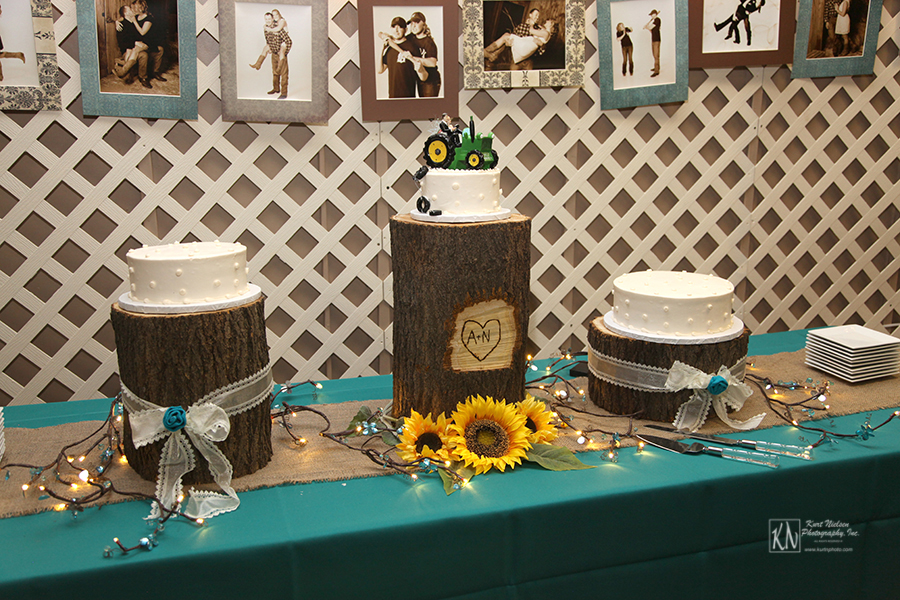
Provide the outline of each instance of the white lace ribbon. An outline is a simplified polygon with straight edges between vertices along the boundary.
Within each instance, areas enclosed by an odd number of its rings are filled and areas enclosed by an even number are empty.
[[[744,421],[732,419],[728,414],[728,408],[738,411],[742,408],[746,400],[752,393],[752,389],[742,381],[745,368],[746,357],[730,369],[722,365],[716,374],[711,375],[677,360],[669,371],[666,387],[669,391],[678,391],[686,389],[694,390],[692,397],[680,407],[673,423],[674,428],[696,431],[703,425],[711,406],[722,421],[734,429],[747,430],[756,428],[767,414],[762,413]]]
[[[600,353],[591,348],[588,354],[588,367],[593,375],[609,383],[640,391],[661,393],[690,389],[696,390],[690,399],[680,406],[673,425],[680,429],[684,428],[695,431],[703,425],[711,407],[722,421],[736,429],[744,430],[756,428],[764,417],[765,413],[744,421],[733,420],[728,415],[727,409],[740,410],[746,400],[752,393],[752,389],[741,381],[745,374],[746,356],[730,368],[722,366],[718,374],[728,385],[724,392],[715,395],[707,389],[714,375],[707,375],[698,369],[677,361],[668,369],[626,361]]]
[[[167,437],[160,459],[157,484],[157,498],[167,507],[174,507],[182,493],[182,477],[196,466],[192,444],[207,461],[214,480],[225,494],[190,489],[188,505],[183,512],[193,519],[205,519],[237,509],[240,503],[231,483],[234,468],[215,444],[226,439],[230,431],[230,417],[251,409],[267,398],[273,387],[271,366],[267,365],[264,369],[240,381],[218,389],[205,396],[185,410],[181,407],[161,407],[139,397],[122,384],[123,405],[128,410],[135,448],[139,448]],[[158,518],[162,515],[159,506],[155,502],[148,520]]]

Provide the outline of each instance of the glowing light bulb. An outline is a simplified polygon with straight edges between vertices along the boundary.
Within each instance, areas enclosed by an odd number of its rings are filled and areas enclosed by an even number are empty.
[[[320,383],[315,383],[315,387],[318,389],[323,389],[323,385]]]
[[[206,521],[202,518],[198,518],[195,522],[199,525],[203,525],[205,522]]]
[[[21,487],[22,491],[24,492],[28,490],[29,489],[29,485],[27,484],[23,484]]]
[[[119,459],[120,464],[126,465],[127,463],[128,465],[128,460],[126,456],[124,455],[122,455]]]
[[[79,474],[78,476],[81,481],[86,482],[88,481],[89,477],[89,472],[86,470],[82,470]]]

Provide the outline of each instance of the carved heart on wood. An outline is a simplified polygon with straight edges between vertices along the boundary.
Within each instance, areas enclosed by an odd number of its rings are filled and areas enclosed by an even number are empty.
[[[501,327],[499,319],[492,319],[483,324],[473,320],[465,320],[462,330],[462,342],[464,346],[479,362],[482,361],[490,355],[500,342],[501,336]]]

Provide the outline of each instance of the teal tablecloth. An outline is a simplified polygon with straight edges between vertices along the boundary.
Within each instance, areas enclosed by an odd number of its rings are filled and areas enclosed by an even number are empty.
[[[527,465],[510,473],[481,475],[465,491],[446,497],[439,482],[390,477],[290,486],[242,493],[240,510],[217,517],[200,529],[184,522],[170,523],[155,550],[104,559],[101,552],[115,535],[132,542],[146,533],[142,521],[148,505],[134,502],[89,509],[74,521],[68,513],[50,513],[0,520],[0,598],[225,598],[562,598],[620,596],[715,598],[895,598],[900,596],[900,550],[900,422],[894,421],[866,442],[848,441],[818,452],[815,462],[783,460],[781,469],[771,470],[705,456],[684,457],[655,450],[620,452],[618,464],[603,462],[599,453],[580,455],[597,469],[552,474]],[[833,544],[841,552],[809,552],[815,544],[804,536],[801,553],[769,552],[770,519],[842,522],[857,535]],[[80,418],[103,418],[107,401],[85,401],[58,406],[12,407],[7,411],[7,426],[43,426],[70,410]],[[322,401],[385,397],[389,376],[327,383]],[[751,337],[751,355],[794,350],[803,346],[803,332]],[[758,439],[796,444],[797,430],[785,427],[752,433]],[[834,419],[839,431],[855,431],[865,416],[855,415]],[[891,411],[876,411],[872,423],[882,421]]]

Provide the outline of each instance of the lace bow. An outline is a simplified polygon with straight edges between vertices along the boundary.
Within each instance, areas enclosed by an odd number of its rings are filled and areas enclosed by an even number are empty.
[[[668,373],[665,388],[670,391],[678,391],[686,389],[694,390],[692,397],[680,407],[673,424],[678,429],[686,429],[693,432],[698,430],[703,425],[711,406],[722,421],[734,429],[747,430],[756,428],[765,416],[765,412],[745,421],[732,420],[728,414],[728,407],[736,411],[742,408],[746,399],[752,394],[752,389],[735,376],[727,367],[721,366],[715,375],[707,374],[696,368],[676,360]],[[743,368],[743,360],[739,365]]]
[[[191,518],[205,519],[237,509],[240,503],[231,483],[234,468],[215,444],[226,439],[230,432],[230,417],[253,408],[269,396],[273,384],[269,365],[252,376],[214,391],[185,410],[181,406],[161,407],[139,397],[122,384],[123,403],[128,411],[136,449],[167,437],[160,459],[156,495],[165,507],[174,507],[182,494],[182,477],[197,466],[193,449],[197,449],[206,461],[215,481],[225,494],[190,489],[188,505],[183,512]],[[161,514],[158,504],[154,503],[149,519],[159,518]]]

